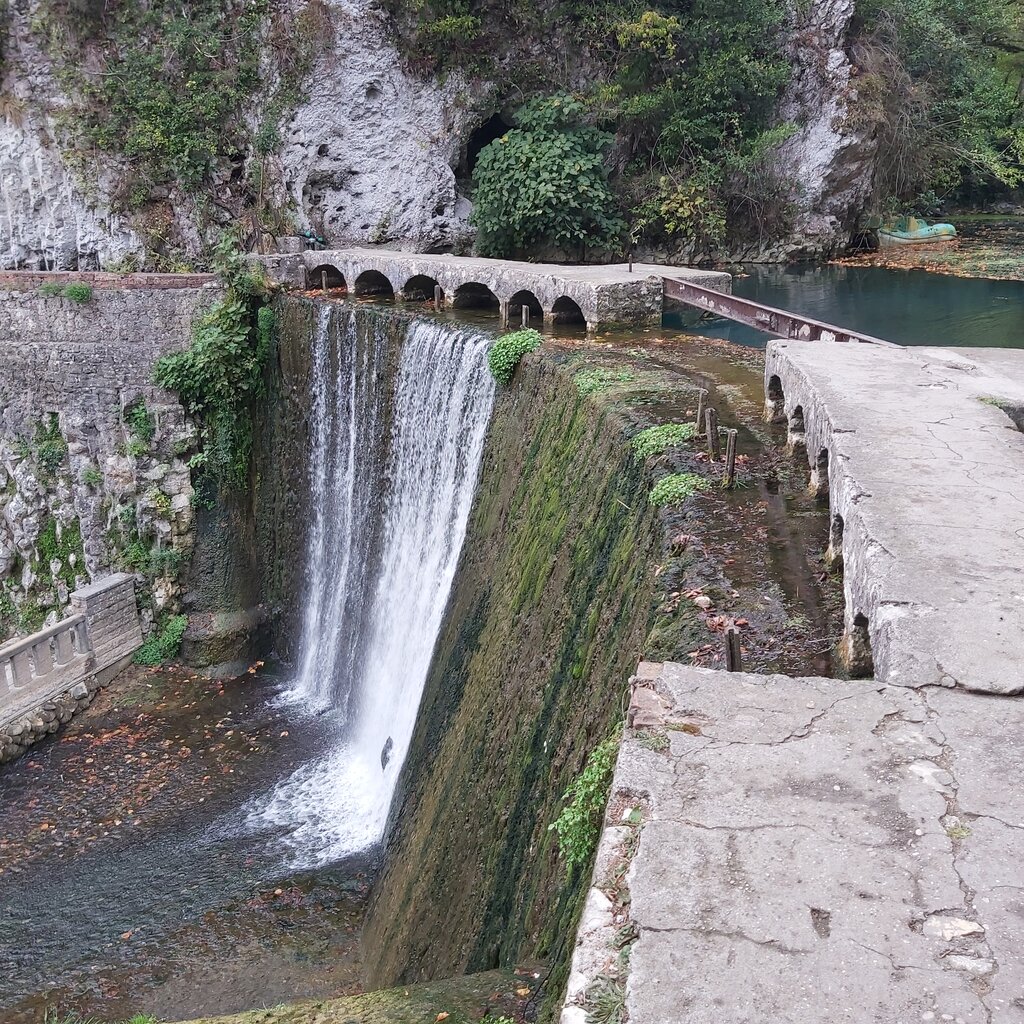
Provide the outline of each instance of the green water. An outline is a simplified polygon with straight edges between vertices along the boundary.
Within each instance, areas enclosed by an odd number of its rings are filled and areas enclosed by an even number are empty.
[[[831,265],[751,266],[743,267],[734,280],[734,294],[905,345],[1024,348],[1024,282],[961,278],[922,271]],[[720,319],[702,321],[698,333],[753,347],[763,347],[768,336],[758,330]],[[677,325],[666,317],[667,326]]]

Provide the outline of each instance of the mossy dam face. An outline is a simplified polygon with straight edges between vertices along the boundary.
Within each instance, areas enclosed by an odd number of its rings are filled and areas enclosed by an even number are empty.
[[[445,314],[334,295],[290,294],[275,299],[276,329],[253,434],[252,466],[244,488],[196,496],[195,428],[174,397],[150,384],[154,358],[188,342],[171,315],[159,346],[141,347],[154,328],[141,318],[127,327],[122,306],[147,306],[137,288],[126,298],[100,291],[91,307],[55,300],[47,337],[74,339],[75,369],[32,397],[2,378],[5,504],[32,510],[2,584],[10,607],[63,614],[57,577],[79,585],[125,567],[134,571],[143,631],[153,635],[169,617],[188,615],[181,668],[128,669],[61,732],[0,771],[0,872],[9,924],[1,938],[0,1020],[31,1024],[53,1011],[118,1022],[140,1011],[168,1021],[232,1014],[251,1022],[478,1020],[485,1016],[551,1020],[575,1010],[621,1021],[631,933],[623,861],[594,864],[618,744],[641,660],[723,668],[726,630],[740,631],[747,670],[830,677],[842,627],[841,562],[828,568],[829,508],[785,450],[786,428],[764,422],[762,357],[657,330],[595,342],[569,330],[523,358],[509,385],[496,385],[487,365],[494,327],[459,309]],[[614,963],[582,991],[577,928],[591,885],[613,878]],[[695,422],[709,405],[731,432],[739,487],[727,489]],[[78,529],[85,564],[43,566],[34,548],[51,518],[58,533]],[[646,804],[617,782],[609,822],[634,830]],[[216,292],[205,280],[152,304],[193,314]],[[658,721],[629,733],[652,757],[665,756],[667,730]],[[9,340],[22,365],[40,365],[39,341]],[[64,440],[57,457],[40,448],[38,423]],[[105,401],[95,401],[96,375],[106,375]]]

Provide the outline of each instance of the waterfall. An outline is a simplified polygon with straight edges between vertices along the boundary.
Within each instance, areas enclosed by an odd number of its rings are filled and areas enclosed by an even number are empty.
[[[329,754],[300,768],[276,787],[250,818],[283,829],[295,862],[311,866],[372,846],[382,838],[399,771],[411,740],[420,701],[465,535],[495,389],[485,360],[489,340],[474,329],[425,319],[409,323],[394,364],[389,362],[387,322],[372,314],[365,337],[355,311],[321,306],[312,343],[311,525],[307,547],[308,594],[305,600],[300,662],[291,697],[316,710],[339,710],[338,741]],[[396,365],[390,396],[387,366]]]

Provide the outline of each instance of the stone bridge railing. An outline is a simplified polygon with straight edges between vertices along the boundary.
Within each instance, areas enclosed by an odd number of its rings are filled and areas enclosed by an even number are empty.
[[[71,615],[52,626],[0,647],[0,764],[18,756],[33,743],[57,729],[90,702],[94,693],[124,667],[143,640],[135,598],[133,576],[116,573],[71,594]]]

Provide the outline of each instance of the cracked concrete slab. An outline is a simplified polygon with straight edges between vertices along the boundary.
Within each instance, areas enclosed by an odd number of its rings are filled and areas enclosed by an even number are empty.
[[[876,679],[907,686],[944,685],[997,693],[1024,693],[1019,639],[1024,633],[1024,434],[1024,351],[905,348],[772,341],[766,358],[766,381],[772,418],[788,420],[791,441],[805,448],[812,470],[826,473],[831,512],[841,520],[847,635],[866,620]]]
[[[1024,764],[1024,737],[1015,700],[953,689],[892,687],[879,682],[767,676],[644,663],[634,679],[631,713],[616,767],[588,905],[588,925],[579,935],[563,1024],[583,1022],[589,985],[614,983],[623,989],[630,1021],[646,1024],[841,1024],[910,1024],[920,1021],[1020,1024],[1024,1019],[1024,792],[1006,766]],[[623,935],[633,937],[623,956]]]

